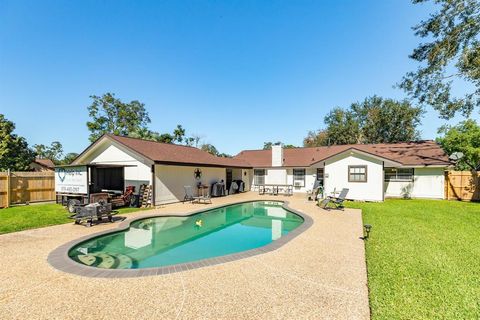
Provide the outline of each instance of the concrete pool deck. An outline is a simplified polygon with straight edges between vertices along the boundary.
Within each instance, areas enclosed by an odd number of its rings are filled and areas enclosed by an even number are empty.
[[[81,237],[105,230],[117,228],[119,224],[102,224],[89,228],[68,224],[18,232],[0,236],[0,253],[2,260],[0,271],[0,319],[144,319],[148,318],[171,319],[369,319],[369,310],[364,245],[362,239],[362,220],[360,210],[326,211],[305,200],[305,196],[259,196],[253,192],[213,199],[213,205],[185,204],[173,204],[157,209],[124,215],[128,219],[154,212],[158,215],[188,213],[199,209],[253,199],[286,200],[292,208],[313,218],[312,226],[278,249],[267,253],[221,264],[169,274],[131,278],[88,278],[55,270],[47,261],[48,254],[59,246]]]

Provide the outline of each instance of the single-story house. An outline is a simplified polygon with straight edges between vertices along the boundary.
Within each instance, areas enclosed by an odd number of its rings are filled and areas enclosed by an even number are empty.
[[[406,143],[339,145],[321,147],[284,149],[280,146],[273,146],[271,150],[249,150],[240,152],[235,158],[243,160],[253,166],[252,188],[260,184],[292,184],[295,192],[304,192],[311,190],[316,180],[323,186],[326,194],[330,194],[343,188],[349,188],[348,199],[370,201],[383,201],[385,197],[404,197],[444,199],[444,174],[447,167],[452,166],[449,158],[438,144],[433,141],[419,141]]]
[[[422,141],[406,143],[359,145],[339,145],[323,147],[285,149],[281,146],[273,146],[271,150],[246,150],[231,158],[217,157],[194,147],[161,143],[133,138],[105,134],[92,144],[74,160],[73,165],[97,165],[105,174],[109,170],[121,170],[122,186],[148,184],[153,186],[153,203],[157,205],[181,201],[185,195],[184,186],[189,185],[195,187],[198,183],[207,185],[224,180],[228,184],[234,180],[242,180],[245,185],[245,191],[258,189],[261,184],[293,185],[293,192],[306,192],[312,189],[316,180],[323,186],[326,194],[345,188],[350,188],[347,198],[355,200],[374,201],[381,201],[386,197],[411,197],[444,199],[444,172],[451,164],[446,153],[433,141]]]
[[[185,193],[184,186],[190,186],[194,188],[198,184],[209,185],[215,182],[238,180],[243,180],[246,186],[250,186],[249,174],[252,170],[251,166],[241,159],[218,157],[194,147],[181,145],[161,143],[134,138],[105,134],[92,144],[73,161],[72,165],[96,165],[95,176],[122,176],[122,189],[126,186],[135,186],[138,191],[141,184],[153,185],[152,202],[156,205],[171,203],[183,200]]]
[[[40,158],[36,157],[34,161],[31,162],[29,166],[32,171],[39,172],[50,172],[54,171],[55,165],[52,160],[44,158]]]

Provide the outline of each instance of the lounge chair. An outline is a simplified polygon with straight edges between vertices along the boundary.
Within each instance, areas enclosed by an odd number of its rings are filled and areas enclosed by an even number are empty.
[[[343,204],[347,195],[349,191],[349,189],[347,188],[343,188],[340,193],[338,197],[329,196],[322,201],[319,205],[321,207],[325,209],[330,209],[329,205],[331,204],[335,206],[335,208],[343,210],[344,209],[344,205]]]
[[[323,188],[320,184],[320,181],[316,180],[311,191],[307,192],[307,199],[310,200],[316,201],[320,192],[321,193],[323,194]]]
[[[192,202],[197,200],[201,197],[195,196],[194,197],[193,188],[190,186],[184,186],[185,194],[183,202],[189,201]]]

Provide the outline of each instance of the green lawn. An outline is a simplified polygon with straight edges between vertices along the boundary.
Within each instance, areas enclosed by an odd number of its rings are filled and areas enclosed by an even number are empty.
[[[38,205],[19,206],[2,209],[0,209],[0,234],[48,226],[66,223],[73,223],[73,220],[68,218],[69,214],[65,208],[57,204],[36,204]],[[119,208],[120,213],[124,214],[145,209],[127,207],[127,208]]]
[[[348,203],[349,207],[359,208],[363,210],[363,221],[373,225],[370,238],[366,243],[369,288],[372,319],[480,319],[480,204],[448,201],[422,200],[388,200],[383,203]]]

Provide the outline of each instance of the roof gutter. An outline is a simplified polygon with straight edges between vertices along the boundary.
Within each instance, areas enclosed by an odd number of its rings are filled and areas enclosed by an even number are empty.
[[[160,165],[164,165],[185,166],[195,166],[206,167],[227,168],[250,169],[254,168],[251,166],[228,165],[219,164],[203,163],[182,162],[168,161],[156,161],[153,163]]]
[[[443,168],[455,166],[452,164],[433,164],[415,165],[404,164],[400,167],[409,168]]]

